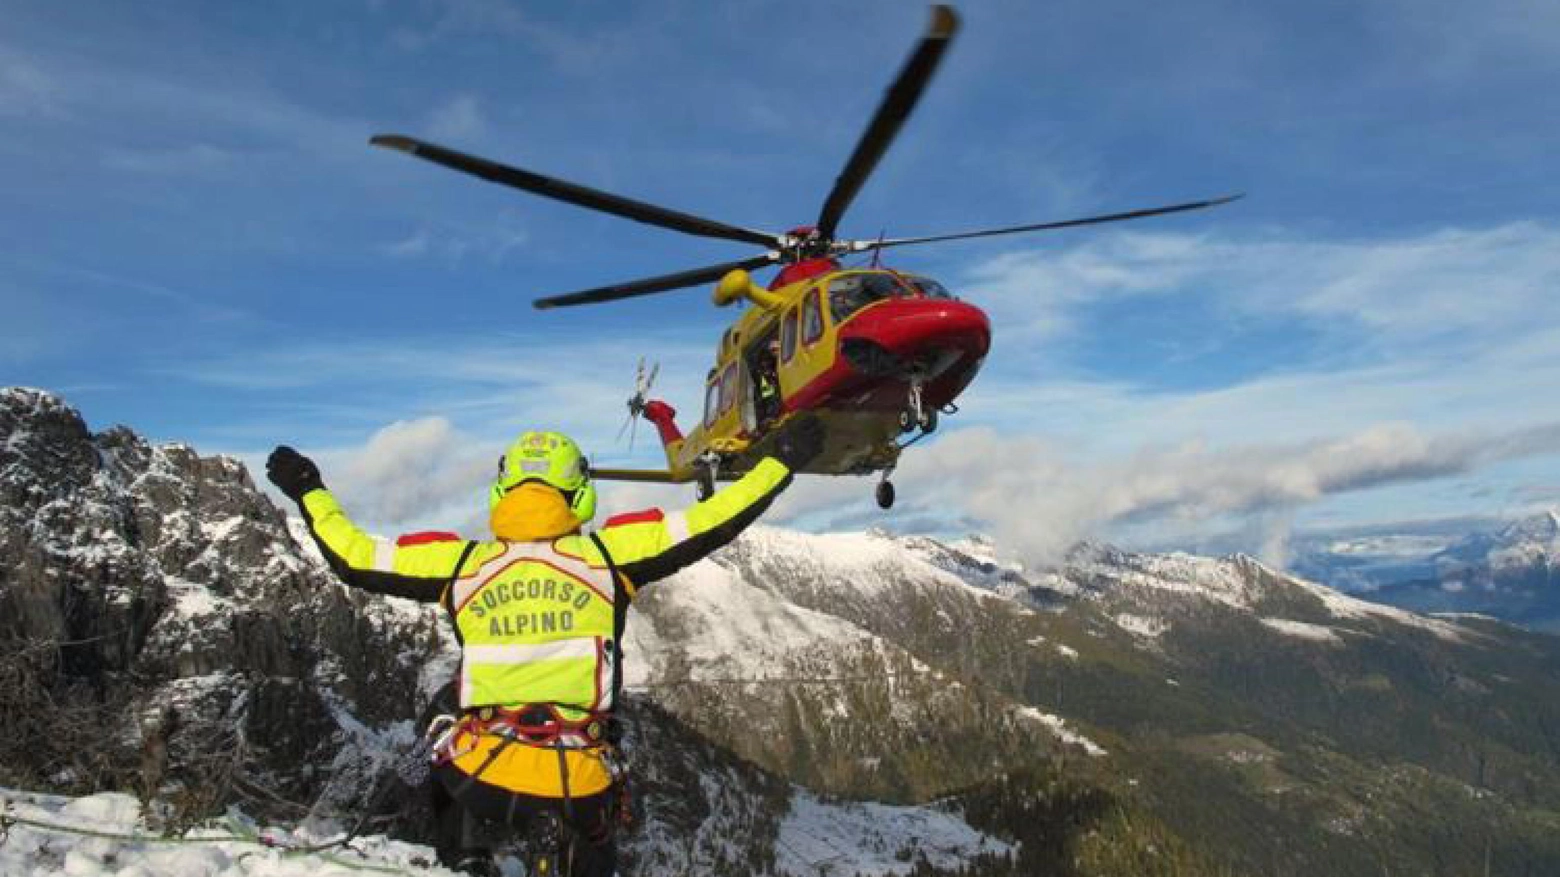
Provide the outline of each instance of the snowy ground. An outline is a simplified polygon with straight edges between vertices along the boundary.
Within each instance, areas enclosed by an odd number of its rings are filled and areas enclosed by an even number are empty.
[[[295,848],[333,839],[339,835],[314,836],[255,826],[237,816],[178,838],[162,838],[142,821],[140,804],[134,797],[116,792],[71,798],[0,789],[5,828],[0,830],[0,877],[343,877],[347,875],[388,874],[410,877],[452,877],[453,873],[435,864],[432,849],[372,835],[354,840],[349,848],[309,854]],[[932,807],[906,807],[867,803],[827,803],[799,789],[779,832],[777,871],[789,877],[803,877],[826,872],[890,877],[905,874],[920,860],[944,867],[960,865],[978,852],[1011,852],[1011,847],[968,826],[957,816]],[[524,869],[517,860],[500,860],[507,877],[521,877]],[[265,844],[267,837],[281,841],[281,846]]]
[[[0,795],[8,828],[0,836],[0,877],[285,877],[327,877],[376,873],[444,877],[453,873],[431,864],[434,854],[428,848],[372,836],[353,841],[351,850],[340,849],[326,853],[304,853],[266,846],[260,838],[273,836],[291,845],[304,846],[322,839],[260,829],[237,819],[227,825],[192,831],[182,839],[164,839],[141,823],[139,801],[125,794],[104,793],[76,799],[2,790]],[[42,828],[25,822],[42,823],[60,828]]]
[[[919,859],[941,867],[957,866],[979,852],[1009,853],[1013,848],[970,827],[957,816],[926,807],[902,807],[872,803],[828,804],[809,793],[797,792],[787,818],[782,822],[777,844],[777,869],[786,875],[853,874],[875,877],[906,874]]]

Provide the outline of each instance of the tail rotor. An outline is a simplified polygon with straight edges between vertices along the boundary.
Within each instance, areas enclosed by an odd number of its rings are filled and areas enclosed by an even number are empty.
[[[629,450],[632,451],[639,418],[645,408],[647,397],[659,372],[659,363],[653,363],[647,372],[645,360],[642,356],[637,364],[635,387],[635,393],[627,400],[628,418],[618,432],[617,440],[621,441],[625,430],[629,432]]]

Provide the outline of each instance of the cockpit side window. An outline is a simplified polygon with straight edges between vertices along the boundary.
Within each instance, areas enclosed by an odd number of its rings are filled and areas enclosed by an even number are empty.
[[[719,409],[722,414],[729,410],[737,398],[739,377],[738,373],[737,362],[733,361],[724,370],[720,383],[720,404]]]
[[[821,289],[815,288],[809,291],[803,305],[802,316],[803,343],[810,345],[819,340],[823,333],[823,320],[819,302],[821,294]]]
[[[795,352],[797,344],[797,311],[793,308],[786,313],[781,332],[781,360],[786,363],[791,360]]]
[[[719,407],[719,393],[721,385],[712,372],[707,389],[705,404],[705,415],[704,420],[706,427],[712,426],[717,419],[720,412]]]

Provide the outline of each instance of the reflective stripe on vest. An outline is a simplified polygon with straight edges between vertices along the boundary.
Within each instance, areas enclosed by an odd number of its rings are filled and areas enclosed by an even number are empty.
[[[598,712],[612,709],[611,675],[614,589],[608,570],[593,568],[578,558],[556,552],[550,542],[510,543],[505,552],[485,562],[475,573],[452,583],[451,598],[463,644],[459,699],[463,707],[549,703],[584,712]]]

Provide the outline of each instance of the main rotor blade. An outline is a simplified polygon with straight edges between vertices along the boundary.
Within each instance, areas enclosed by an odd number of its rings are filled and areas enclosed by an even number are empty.
[[[704,267],[666,275],[535,300],[532,305],[539,309],[604,302],[668,291],[715,280],[736,269],[752,270],[773,264],[781,260],[778,252],[770,252],[743,260]]]
[[[1244,198],[1244,192],[1213,199],[1063,221],[922,237],[852,242],[851,252],[860,252],[898,246],[1057,229],[1122,221],[1213,207],[1229,203]]]
[[[734,226],[605,192],[499,163],[399,134],[384,134],[371,137],[370,144],[400,151],[490,181],[563,202],[694,235],[745,242],[768,247],[780,247],[779,235]]]
[[[932,16],[927,31],[887,92],[877,111],[837,179],[821,211],[817,226],[823,239],[832,239],[840,220],[914,108],[918,100],[935,72],[944,52],[959,26],[959,18],[951,7],[944,5],[932,6]]]

